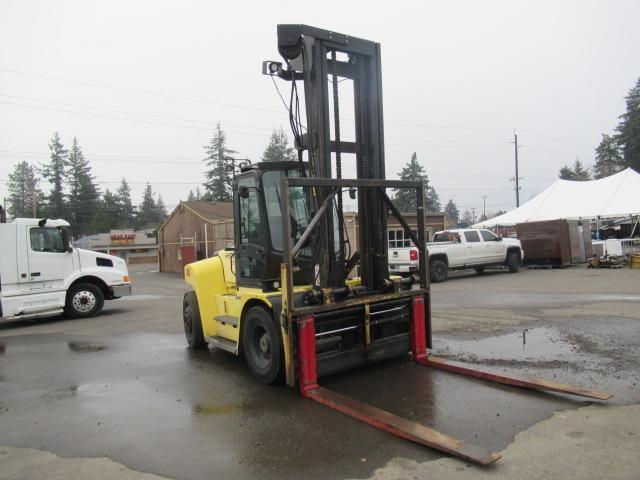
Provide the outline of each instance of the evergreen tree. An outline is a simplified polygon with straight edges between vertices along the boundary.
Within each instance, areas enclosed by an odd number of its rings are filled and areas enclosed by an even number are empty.
[[[137,224],[139,228],[146,228],[155,227],[161,224],[166,218],[167,214],[165,205],[160,194],[156,201],[155,194],[150,184],[147,182],[143,196],[143,200],[138,209]]]
[[[444,210],[447,216],[456,224],[458,223],[460,214],[458,209],[456,205],[451,198],[446,205]]]
[[[35,168],[24,160],[15,165],[13,172],[8,174],[7,188],[8,192],[10,205],[7,212],[14,218],[23,217],[29,218],[37,216],[44,199],[44,195],[39,188],[39,181]]]
[[[168,213],[165,205],[161,195],[159,193],[157,198],[156,205],[156,211],[157,223],[159,224],[163,223],[166,219],[168,215]]]
[[[51,184],[51,189],[47,199],[47,207],[46,215],[50,218],[64,218],[66,215],[64,187],[66,179],[66,171],[68,151],[65,149],[57,132],[55,132],[49,145],[50,153],[50,162],[42,167],[42,175]]]
[[[87,234],[91,228],[96,209],[99,196],[98,189],[94,182],[94,178],[91,172],[91,168],[84,156],[81,148],[76,138],[74,137],[68,159],[68,168],[67,172],[69,189],[68,200],[69,222],[70,220],[72,233],[76,236]]]
[[[232,174],[225,169],[228,163],[227,158],[230,154],[237,153],[236,151],[227,148],[227,138],[221,127],[220,121],[217,126],[209,145],[205,146],[206,156],[205,160],[208,170],[205,172],[206,182],[203,184],[206,190],[205,195],[205,199],[211,201],[228,201],[232,199]]]
[[[105,233],[110,231],[110,230],[119,228],[122,220],[121,204],[118,196],[107,189],[99,200],[97,206],[93,224],[93,230],[100,233]]]
[[[606,134],[602,134],[602,141],[596,149],[596,162],[594,166],[594,178],[597,179],[608,177],[624,169],[624,165],[620,149],[615,137]]]
[[[118,210],[120,218],[118,225],[119,228],[133,228],[136,220],[136,213],[132,201],[130,188],[125,178],[123,178],[119,187],[116,192],[116,194],[118,201]]]
[[[460,227],[465,228],[475,223],[471,211],[468,209],[466,209],[463,214],[461,219],[460,220]]]
[[[591,176],[588,169],[587,170],[577,158],[573,166],[573,168],[566,165],[560,169],[559,178],[566,180],[583,181],[591,180]]]
[[[195,200],[202,200],[203,198],[202,194],[199,187],[200,186],[196,187],[195,196]]]
[[[426,190],[426,212],[440,212],[442,208],[439,197],[434,188],[429,185]]]
[[[427,202],[427,210],[429,210],[429,196],[428,177],[425,172],[423,166],[418,162],[416,152],[414,152],[410,160],[401,171],[399,175],[400,180],[411,181],[422,181],[425,186]],[[414,189],[394,189],[394,195],[393,202],[401,213],[412,213],[417,211],[417,204],[416,193]],[[433,196],[435,189],[432,194],[432,201],[434,200]],[[437,201],[437,193],[435,199]]]
[[[640,173],[640,77],[634,86],[625,98],[626,102],[626,112],[620,117],[621,121],[616,129],[617,133],[616,140],[621,147],[624,163],[626,167],[630,167]]]
[[[281,127],[278,129],[274,129],[271,135],[269,142],[262,155],[261,160],[265,162],[286,161],[297,161],[297,156],[293,148],[289,146],[289,140],[283,128]]]
[[[193,190],[190,190],[188,196],[187,201],[193,201],[195,200],[195,196]]]

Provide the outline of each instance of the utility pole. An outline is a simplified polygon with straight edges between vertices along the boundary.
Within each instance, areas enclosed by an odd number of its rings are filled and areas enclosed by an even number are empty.
[[[472,207],[472,224],[475,224],[476,222],[476,216],[475,209],[476,211],[475,207]]]
[[[518,139],[517,135],[514,130],[514,139],[513,144],[514,142],[515,165],[515,183],[516,203],[516,207],[519,207],[519,177],[518,154]]]
[[[36,218],[36,204],[37,206],[36,199],[36,194],[35,187],[32,192],[32,208],[33,218]]]
[[[487,195],[484,195],[482,196],[483,200],[483,215],[486,219],[486,201]]]

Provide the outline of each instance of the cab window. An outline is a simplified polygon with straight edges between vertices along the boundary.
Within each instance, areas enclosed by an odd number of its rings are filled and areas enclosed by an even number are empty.
[[[484,241],[496,241],[498,237],[494,234],[491,232],[487,230],[481,230],[481,235]]]
[[[464,234],[466,241],[471,243],[472,242],[480,242],[480,238],[478,232],[476,231],[465,231]]]
[[[66,251],[65,244],[61,230],[57,228],[32,228],[30,231],[30,237],[31,249],[36,252],[42,252],[65,253]]]
[[[241,244],[253,244],[262,245],[263,241],[262,240],[258,194],[254,188],[248,188],[248,196],[245,198],[240,198],[240,222],[241,226],[240,230],[241,240]]]

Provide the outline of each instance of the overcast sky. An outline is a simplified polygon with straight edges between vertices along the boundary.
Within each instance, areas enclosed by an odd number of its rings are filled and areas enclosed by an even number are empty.
[[[443,204],[452,197],[462,210],[475,207],[479,217],[485,194],[488,212],[515,207],[513,145],[514,129],[519,134],[522,201],[526,201],[556,179],[558,168],[578,158],[590,166],[602,132],[612,132],[624,110],[624,97],[640,75],[640,3],[636,1],[570,1],[330,2],[102,1],[0,1],[0,197],[6,196],[6,175],[18,161],[45,162],[52,133],[58,131],[67,146],[76,135],[102,188],[115,189],[123,175],[132,185],[135,203],[140,201],[144,183],[149,181],[171,209],[203,180],[203,150],[217,121],[221,121],[231,148],[257,162],[274,126],[288,126],[287,115],[270,79],[260,74],[262,60],[277,59],[276,30],[277,23],[304,23],[380,42],[382,55],[387,177],[394,177],[415,150]]]

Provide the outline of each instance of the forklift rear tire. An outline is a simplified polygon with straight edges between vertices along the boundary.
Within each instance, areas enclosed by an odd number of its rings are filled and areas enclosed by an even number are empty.
[[[191,291],[185,293],[183,300],[183,321],[185,333],[189,348],[196,350],[199,349],[205,349],[207,345],[203,334],[202,325],[197,298],[195,292]]]
[[[72,318],[87,318],[98,314],[102,309],[104,305],[104,294],[101,288],[92,283],[80,283],[70,288],[67,294],[64,311]]]
[[[242,319],[242,345],[245,358],[250,371],[256,379],[265,384],[271,384],[281,379],[283,374],[283,354],[282,343],[272,316],[263,307],[251,307]]]

